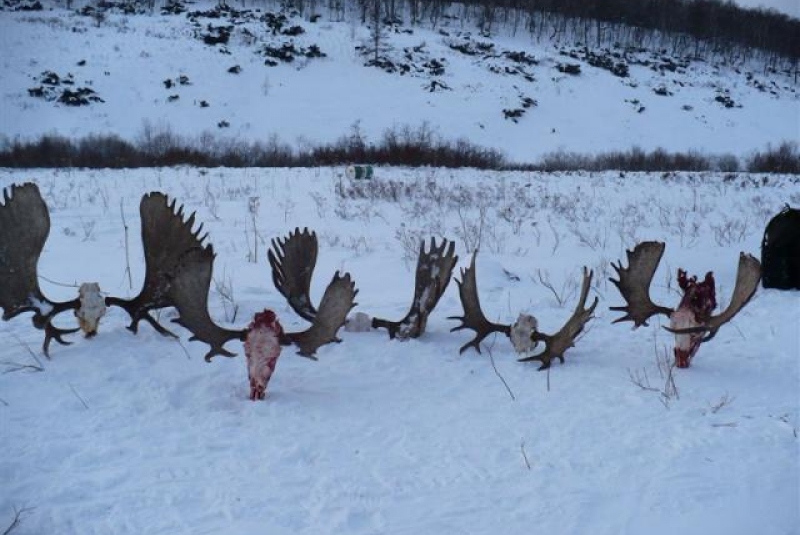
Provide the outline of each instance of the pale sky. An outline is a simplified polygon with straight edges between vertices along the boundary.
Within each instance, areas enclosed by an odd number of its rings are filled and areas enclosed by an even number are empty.
[[[800,18],[800,0],[733,0],[738,4],[744,7],[760,7],[771,8],[781,12],[786,13],[793,17]]]

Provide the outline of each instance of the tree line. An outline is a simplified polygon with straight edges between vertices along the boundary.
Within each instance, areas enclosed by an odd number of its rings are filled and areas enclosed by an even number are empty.
[[[773,10],[740,8],[731,1],[713,0],[463,0],[457,3],[444,0],[289,0],[288,5],[302,13],[327,11],[332,20],[342,20],[349,14],[356,15],[364,24],[373,20],[375,11],[379,9],[384,23],[430,24],[434,27],[461,23],[465,28],[476,27],[483,33],[490,34],[501,27],[510,28],[513,33],[526,31],[536,39],[607,48],[616,45],[660,50],[675,55],[708,58],[712,56],[734,63],[754,58],[765,60],[766,68],[796,71],[800,57],[800,20]]]

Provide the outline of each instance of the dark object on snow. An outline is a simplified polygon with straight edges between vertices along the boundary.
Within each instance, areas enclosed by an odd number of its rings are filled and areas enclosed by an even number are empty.
[[[37,272],[38,262],[50,231],[49,211],[36,184],[27,183],[20,185],[13,184],[1,191],[4,204],[0,205],[0,271],[3,283],[0,287],[0,307],[3,311],[2,319],[8,321],[22,313],[33,312],[32,323],[38,329],[44,330],[43,352],[49,356],[49,344],[52,339],[63,345],[70,344],[61,336],[75,332],[79,329],[62,329],[54,326],[52,320],[59,314],[68,310],[76,311],[82,306],[79,299],[63,302],[53,302],[43,294],[39,286]]]
[[[372,318],[372,329],[383,328],[387,329],[391,339],[397,338],[401,340],[420,337],[425,332],[428,317],[444,293],[452,277],[452,273],[458,259],[455,253],[455,243],[444,238],[439,246],[432,237],[429,250],[425,251],[425,244],[424,239],[420,244],[416,273],[414,297],[409,311],[402,320],[394,321],[378,318]]]
[[[58,99],[58,102],[71,106],[81,106],[88,105],[93,102],[105,102],[102,98],[98,97],[92,89],[84,87],[80,87],[73,91],[68,89],[64,89],[61,95]]]
[[[559,63],[557,66],[558,71],[565,74],[574,75],[580,75],[581,73],[580,64],[563,63]]]
[[[791,208],[787,205],[783,210],[771,219],[766,228],[762,242],[761,255],[763,275],[762,282],[764,288],[791,289],[800,289],[800,209]]]
[[[138,333],[138,323],[143,320],[148,323],[162,335],[176,337],[173,333],[166,329],[151,315],[152,311],[177,305],[170,295],[170,286],[177,273],[178,267],[187,252],[195,249],[200,250],[208,246],[203,243],[207,235],[201,236],[202,224],[194,231],[195,213],[185,217],[183,206],[177,206],[175,200],[160,192],[151,192],[143,196],[140,202],[141,234],[145,260],[145,268],[144,283],[138,295],[130,299],[113,296],[106,297],[106,305],[120,307],[128,313],[132,322],[127,328],[134,333]]]

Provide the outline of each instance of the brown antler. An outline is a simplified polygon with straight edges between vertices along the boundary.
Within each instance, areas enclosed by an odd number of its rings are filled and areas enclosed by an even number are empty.
[[[184,254],[169,285],[169,296],[179,313],[179,317],[173,320],[193,333],[191,340],[197,340],[208,344],[211,348],[205,356],[207,362],[217,355],[232,357],[236,355],[224,348],[224,344],[233,339],[245,340],[249,330],[233,330],[220,327],[211,318],[208,312],[208,297],[215,254],[211,245],[200,248],[193,248]],[[310,328],[304,331],[284,334],[281,343],[287,345],[292,343],[298,346],[300,355],[312,358],[317,349],[323,345],[336,340],[336,332],[344,323],[348,312],[355,306],[354,299],[358,292],[348,272],[342,276],[337,272],[325,291],[318,311]]]
[[[286,239],[272,239],[272,248],[268,252],[268,259],[272,269],[272,279],[276,288],[287,300],[292,309],[299,315],[309,321],[314,321],[317,312],[310,300],[310,285],[317,258],[318,246],[316,233],[310,231],[306,228],[301,232],[298,227]]]
[[[80,329],[60,329],[52,325],[53,318],[65,310],[77,310],[80,306],[80,299],[59,303],[51,301],[44,296],[39,288],[37,270],[38,261],[50,231],[50,221],[48,209],[36,184],[27,183],[22,185],[14,185],[3,190],[4,204],[0,206],[0,286],[0,305],[3,309],[3,320],[9,320],[24,312],[34,312],[32,322],[35,327],[46,331],[43,346],[44,353],[49,356],[49,345],[52,338],[63,345],[70,344],[62,339],[62,335],[75,332]]]
[[[232,330],[219,327],[210,317],[207,306],[215,252],[210,244],[204,247],[196,247],[184,252],[172,274],[170,282],[167,286],[167,296],[178,311],[180,317],[171,320],[194,333],[190,340],[198,340],[209,345],[210,349],[204,357],[208,363],[216,354],[232,358],[235,354],[224,349],[224,344],[232,339],[245,340],[247,330]]]
[[[680,329],[672,329],[668,327],[663,328],[675,334],[689,334],[703,332],[709,333],[701,341],[706,342],[711,340],[716,334],[720,327],[732,319],[749,301],[755,293],[761,277],[761,263],[751,255],[742,252],[740,255],[735,285],[731,300],[727,308],[718,315],[711,317],[706,324],[696,328]]]
[[[582,287],[580,297],[574,313],[556,334],[550,335],[536,331],[530,336],[534,342],[544,341],[546,349],[540,354],[520,359],[519,362],[536,361],[542,362],[539,370],[548,369],[554,356],[564,363],[564,354],[569,348],[573,347],[577,337],[583,330],[587,322],[591,319],[598,302],[597,296],[589,308],[584,308],[591,284],[593,272],[584,267]]]
[[[424,333],[428,317],[445,291],[452,275],[453,270],[458,258],[454,253],[455,243],[444,239],[438,248],[434,238],[431,238],[430,251],[425,252],[425,241],[421,242],[416,272],[414,298],[410,309],[406,316],[400,321],[391,321],[379,318],[372,318],[372,328],[387,328],[390,338],[397,337],[401,339],[416,338]]]
[[[672,309],[656,305],[650,300],[649,288],[664,251],[665,245],[661,242],[648,241],[640,243],[632,250],[626,251],[629,267],[624,269],[621,262],[615,265],[612,261],[612,266],[617,273],[619,280],[609,279],[618,289],[627,303],[626,306],[609,307],[611,310],[626,312],[625,316],[617,319],[612,323],[627,321],[634,321],[634,328],[647,324],[648,319],[655,314],[663,314],[668,316],[672,313]]]
[[[203,247],[202,243],[206,236],[200,237],[202,223],[195,232],[191,230],[195,222],[195,212],[184,220],[183,206],[176,208],[176,200],[170,201],[167,195],[159,192],[153,192],[143,196],[140,205],[141,229],[146,268],[143,286],[138,295],[131,299],[112,297],[106,298],[106,305],[111,306],[118,306],[126,310],[131,318],[131,323],[128,327],[132,332],[137,333],[139,321],[145,320],[162,335],[176,337],[173,333],[162,326],[148,313],[152,310],[173,306],[174,302],[169,295],[168,286],[183,255],[190,249]]]
[[[298,347],[300,355],[312,358],[319,347],[330,342],[339,341],[335,334],[344,324],[348,313],[357,304],[353,301],[358,292],[348,272],[342,276],[337,271],[326,289],[318,311],[310,328],[304,331],[295,333],[285,333],[286,341],[293,343]]]
[[[461,281],[456,280],[459,290],[460,299],[464,312],[464,316],[451,316],[447,319],[459,320],[462,324],[451,329],[452,332],[467,328],[475,331],[476,335],[471,341],[463,345],[459,350],[462,354],[467,348],[472,347],[481,354],[480,344],[488,335],[494,332],[500,332],[510,337],[511,333],[511,325],[497,324],[487,320],[481,309],[476,282],[476,274],[475,261],[477,253],[477,249],[472,256],[470,267],[461,270]]]

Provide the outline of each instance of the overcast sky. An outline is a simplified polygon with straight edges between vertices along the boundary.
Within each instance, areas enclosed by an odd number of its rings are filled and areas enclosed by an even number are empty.
[[[744,7],[760,7],[771,8],[788,14],[794,17],[800,18],[800,0],[733,0],[738,4]]]

